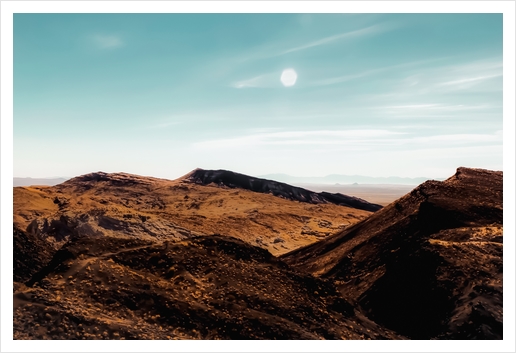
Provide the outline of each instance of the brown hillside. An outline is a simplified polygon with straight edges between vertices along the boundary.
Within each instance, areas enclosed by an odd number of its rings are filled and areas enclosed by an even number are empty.
[[[56,186],[14,188],[14,339],[428,339],[502,339],[503,328],[503,173],[460,167],[454,176],[442,182],[428,181],[393,203],[375,213],[327,203],[313,204],[215,183],[204,185],[183,178],[173,181],[121,173],[94,173],[78,177]]]
[[[425,182],[410,193],[364,220],[327,239],[284,255],[283,260],[295,267],[321,277],[334,279],[344,296],[354,304],[363,308],[375,321],[412,338],[502,339],[503,219],[503,173],[477,169],[459,168],[455,175],[443,182],[433,181]]]
[[[182,179],[172,181],[123,173],[109,174],[99,172],[77,177],[53,187],[14,187],[14,226],[54,242],[58,247],[71,237],[90,236],[130,236],[145,239],[166,240],[179,240],[197,235],[217,233],[235,237],[268,250],[274,254],[281,254],[319,240],[367,217],[371,212],[329,203],[313,204],[298,202],[248,190],[223,188],[213,185],[201,185]]]
[[[175,242],[166,241],[161,243],[134,238],[86,237],[70,241],[54,255],[52,261],[24,285],[18,284],[14,296],[14,339],[21,339],[394,339],[402,337],[380,327],[366,318],[345,301],[331,282],[294,272],[267,251],[227,236],[212,235]]]
[[[37,272],[47,264],[50,260],[55,251],[46,240],[40,238],[34,234],[28,233],[15,227],[13,231],[13,278],[15,282],[26,282]]]

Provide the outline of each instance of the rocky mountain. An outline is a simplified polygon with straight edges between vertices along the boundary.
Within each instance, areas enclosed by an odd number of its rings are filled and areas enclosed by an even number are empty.
[[[315,204],[330,203],[373,212],[382,208],[382,205],[372,204],[362,199],[337,193],[322,192],[318,193],[276,181],[258,178],[225,170],[210,170],[196,169],[182,178],[198,184],[207,185],[212,183],[221,187],[238,188],[257,192],[270,194],[290,200]]]
[[[278,197],[259,180],[249,177],[232,182],[227,177],[192,177],[197,171],[174,181],[121,173],[90,173],[51,187],[14,187],[14,316],[14,339],[503,339],[503,173],[477,169],[459,168],[455,175],[444,181],[427,181],[397,201],[373,213],[316,199],[316,203],[287,199],[303,195],[307,201],[311,195],[281,185],[276,188],[288,196]]]
[[[503,323],[503,173],[478,169],[458,168],[456,174],[443,182],[427,181],[405,196],[362,221],[326,239],[284,255],[282,259],[294,267],[322,278],[332,279],[337,285],[343,296],[356,306],[362,308],[372,320],[410,338],[421,339],[440,338],[463,339],[501,339]]]
[[[14,226],[49,241],[58,247],[71,238],[86,236],[127,236],[159,240],[180,240],[195,236],[217,233],[235,237],[268,250],[274,254],[280,254],[319,240],[367,217],[371,212],[351,207],[324,202],[315,204],[297,202],[241,188],[222,188],[217,186],[198,184],[188,179],[168,180],[122,173],[109,173],[97,172],[73,178],[54,187],[14,187]]]

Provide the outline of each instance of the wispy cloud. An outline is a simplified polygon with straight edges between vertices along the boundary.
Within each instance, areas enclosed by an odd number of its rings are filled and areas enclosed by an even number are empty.
[[[448,93],[457,91],[472,90],[490,91],[501,90],[501,85],[498,85],[496,79],[502,78],[503,70],[501,58],[492,58],[490,59],[480,60],[453,65],[438,66],[429,68],[411,76],[410,80],[405,79],[404,84],[411,92],[427,94],[433,92]],[[414,86],[414,81],[418,82]]]
[[[501,57],[494,57],[457,63],[465,58],[453,58],[440,65],[415,66],[396,70],[388,70],[388,75],[384,76],[378,73],[379,79],[376,92],[369,94],[362,94],[360,102],[365,109],[378,112],[377,117],[424,118],[466,117],[464,113],[493,114],[501,119],[502,63]],[[372,75],[376,70],[358,74],[354,76]],[[469,93],[477,95],[474,100],[469,98]],[[369,78],[369,83],[374,78]],[[451,65],[450,61],[456,62]]]
[[[226,148],[279,145],[347,145],[356,144],[374,141],[378,144],[382,142],[381,138],[388,136],[398,136],[404,133],[373,129],[364,129],[360,130],[340,130],[290,131],[259,133],[232,138],[198,142],[193,144],[194,147],[203,149],[206,148]]]
[[[378,69],[374,69],[376,70],[371,70],[356,74],[339,76],[315,81],[311,84],[314,86],[323,86],[336,84],[345,82],[360,78],[361,78],[372,75],[379,72],[383,71],[385,70]]]
[[[426,64],[433,63],[447,59],[445,56],[441,58],[415,61],[368,70],[353,74],[332,77],[305,83],[310,86],[322,86],[331,85],[353,80],[378,74],[396,69],[400,69],[420,66]],[[272,87],[279,86],[279,73],[270,73],[264,74],[248,79],[234,82],[230,86],[237,88],[260,87]],[[415,81],[413,77],[411,81]]]
[[[158,129],[165,128],[182,124],[182,122],[180,121],[167,121],[165,122],[159,123],[152,125],[151,125],[146,128],[153,129]]]
[[[124,45],[124,43],[120,37],[116,35],[106,35],[96,34],[98,35],[93,35],[91,38],[95,45],[100,49],[112,49],[120,47]]]
[[[449,59],[445,57],[431,59],[425,60],[421,60],[409,62],[372,69],[353,74],[337,76],[323,79],[312,82],[311,85],[316,86],[322,86],[336,84],[353,80],[374,75],[379,74],[386,72],[392,72],[392,70],[416,67],[429,64]],[[410,77],[410,84],[414,85],[418,83],[417,79],[414,77]]]
[[[482,81],[494,78],[501,77],[503,73],[497,73],[497,74],[481,76],[471,77],[458,79],[458,80],[449,81],[441,83],[438,85],[444,86],[448,86],[467,85],[479,83]]]
[[[385,32],[394,29],[397,25],[389,22],[385,22],[354,30],[326,37],[307,43],[285,49],[281,49],[289,46],[283,42],[278,42],[264,46],[254,48],[252,52],[243,56],[230,58],[234,64],[241,64],[244,62],[277,57],[292,53],[306,50],[317,47],[333,44],[348,39],[354,39],[373,35]],[[274,87],[279,86],[279,73],[267,73],[231,83],[231,87],[238,88],[257,88]],[[313,83],[313,85],[327,85],[346,81],[370,75],[390,68],[383,68],[381,69],[375,69],[367,72],[334,78],[330,78]],[[223,64],[227,67],[227,61]]]
[[[411,136],[407,133],[388,130],[374,129],[357,129],[353,130],[341,130],[289,131],[257,133],[231,138],[203,141],[194,143],[193,147],[199,149],[214,149],[257,148],[287,146],[311,146],[310,148],[329,146],[338,146],[348,149],[373,149],[394,147],[427,148],[431,146],[450,147],[461,145],[467,145],[483,143],[496,144],[502,144],[502,136],[499,131],[491,134],[441,134],[426,136]]]
[[[239,57],[232,58],[237,63],[249,61],[272,58],[317,47],[333,44],[343,40],[362,38],[367,36],[371,36],[389,31],[397,27],[399,25],[389,22],[385,22],[350,31],[329,36],[285,49],[284,48],[289,46],[283,41],[279,41],[273,44],[267,44],[264,46],[255,47],[251,52]]]
[[[497,131],[496,133],[492,134],[450,134],[444,135],[424,136],[420,137],[412,138],[407,141],[408,142],[425,143],[423,144],[431,143],[435,143],[440,144],[445,143],[449,145],[468,144],[476,144],[489,142],[490,143],[495,143],[497,142],[502,143],[503,136]]]
[[[487,105],[464,105],[460,104],[458,105],[436,104],[409,104],[407,105],[398,105],[384,106],[374,107],[374,109],[397,110],[425,110],[452,111],[469,110],[473,110],[484,109],[490,107]]]
[[[370,110],[378,112],[379,115],[385,118],[393,119],[435,119],[446,119],[462,117],[466,115],[485,113],[493,110],[496,108],[488,104],[454,104],[432,103],[430,104],[412,104],[390,105],[379,106],[371,107]]]
[[[391,106],[379,107],[375,107],[375,109],[420,109],[437,107],[440,105],[438,104],[413,104],[409,105],[405,105]]]
[[[280,86],[279,73],[268,73],[253,77],[248,79],[237,81],[231,84],[232,87],[237,88],[258,88],[273,87]]]
[[[364,28],[343,33],[323,38],[309,43],[288,49],[280,52],[275,55],[277,56],[284,55],[290,53],[315,47],[328,44],[344,39],[356,38],[361,37],[368,35],[384,32],[392,28],[392,25],[385,24],[378,24],[374,25]]]
[[[171,115],[159,117],[150,117],[146,116],[140,118],[143,124],[142,127],[149,129],[160,129],[173,128],[182,125],[187,125],[193,122],[198,123],[202,123],[208,121],[223,121],[229,117],[233,118],[236,116],[234,111],[229,109],[230,110],[225,110],[215,111],[205,110],[186,112],[171,113]]]

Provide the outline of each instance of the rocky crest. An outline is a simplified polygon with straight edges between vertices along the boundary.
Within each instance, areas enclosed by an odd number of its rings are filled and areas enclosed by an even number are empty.
[[[382,205],[373,204],[359,198],[338,193],[332,193],[324,192],[318,193],[276,181],[258,178],[225,170],[209,170],[197,169],[183,177],[183,179],[195,183],[204,185],[213,184],[223,187],[243,189],[261,193],[266,193],[289,200],[310,203],[314,204],[329,203],[374,212],[382,208]]]

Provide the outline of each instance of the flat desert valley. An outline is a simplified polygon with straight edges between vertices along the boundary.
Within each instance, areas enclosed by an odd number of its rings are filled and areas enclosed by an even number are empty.
[[[300,183],[295,185],[297,186],[318,192],[326,191],[332,193],[339,193],[357,197],[368,201],[372,203],[378,204],[385,206],[398,199],[413,190],[418,185],[388,184],[322,184]]]

